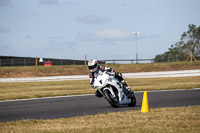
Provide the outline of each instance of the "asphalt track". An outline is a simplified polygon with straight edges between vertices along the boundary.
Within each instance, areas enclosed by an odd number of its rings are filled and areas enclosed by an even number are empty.
[[[141,108],[142,98],[143,92],[136,92],[135,95],[137,99],[137,103],[135,107],[121,106],[123,107],[115,108],[111,107],[104,98],[98,98],[93,95],[68,96],[58,97],[46,98],[32,99],[20,100],[6,101],[0,102],[0,121],[11,121],[27,119],[47,119],[62,118],[66,118],[78,116],[90,115],[94,115],[100,113],[116,112],[130,110],[140,110]],[[148,95],[149,105],[150,108],[175,107],[188,106],[200,105],[200,88],[189,90],[183,90],[161,91],[148,91]]]

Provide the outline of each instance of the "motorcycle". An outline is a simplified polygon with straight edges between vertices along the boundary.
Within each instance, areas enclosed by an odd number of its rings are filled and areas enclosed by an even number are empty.
[[[99,91],[105,98],[112,107],[116,108],[120,106],[121,105],[127,105],[131,107],[135,106],[136,104],[136,100],[135,96],[131,98],[127,97],[124,92],[123,90],[125,89],[121,83],[119,81],[114,75],[107,73],[109,72],[103,71],[105,72],[100,72],[100,75],[98,72],[98,74],[94,81],[94,88],[97,88]]]

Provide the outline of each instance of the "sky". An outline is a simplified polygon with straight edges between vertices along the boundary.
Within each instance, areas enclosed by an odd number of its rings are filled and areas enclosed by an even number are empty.
[[[200,25],[200,0],[0,0],[0,56],[16,56],[29,57],[50,58],[73,59],[85,59],[85,54],[88,59],[135,59],[137,53],[139,59],[153,59],[157,54],[161,54],[167,51],[169,47],[179,41],[182,34],[188,30],[188,25],[191,24]],[[137,40],[133,32],[140,32],[137,35]]]

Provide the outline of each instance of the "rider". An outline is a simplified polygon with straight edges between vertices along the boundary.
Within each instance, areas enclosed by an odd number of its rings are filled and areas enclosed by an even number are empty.
[[[100,66],[98,65],[98,61],[94,59],[88,62],[88,67],[90,71],[89,77],[90,79],[90,85],[94,88],[93,84],[94,82],[94,78],[97,77],[98,74],[104,72],[102,71],[106,71],[108,72],[112,75],[113,75],[118,79],[125,89],[124,88],[124,93],[130,98],[134,96],[133,90],[132,92],[131,89],[124,80],[121,73],[117,72],[116,72],[111,68],[106,67],[104,66]],[[101,97],[103,96],[98,90],[98,88],[95,94],[97,97]]]

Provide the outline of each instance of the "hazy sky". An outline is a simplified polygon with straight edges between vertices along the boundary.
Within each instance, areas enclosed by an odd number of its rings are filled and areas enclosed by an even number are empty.
[[[200,25],[200,0],[0,0],[0,55],[13,56],[43,57],[73,59],[83,59],[86,54],[89,60],[93,58],[100,59],[130,59],[136,57],[136,36],[132,34],[135,31],[141,32],[138,36],[138,52],[139,58],[153,58],[157,55],[167,51],[169,47],[179,41],[182,33],[188,30],[188,25],[191,24]]]

